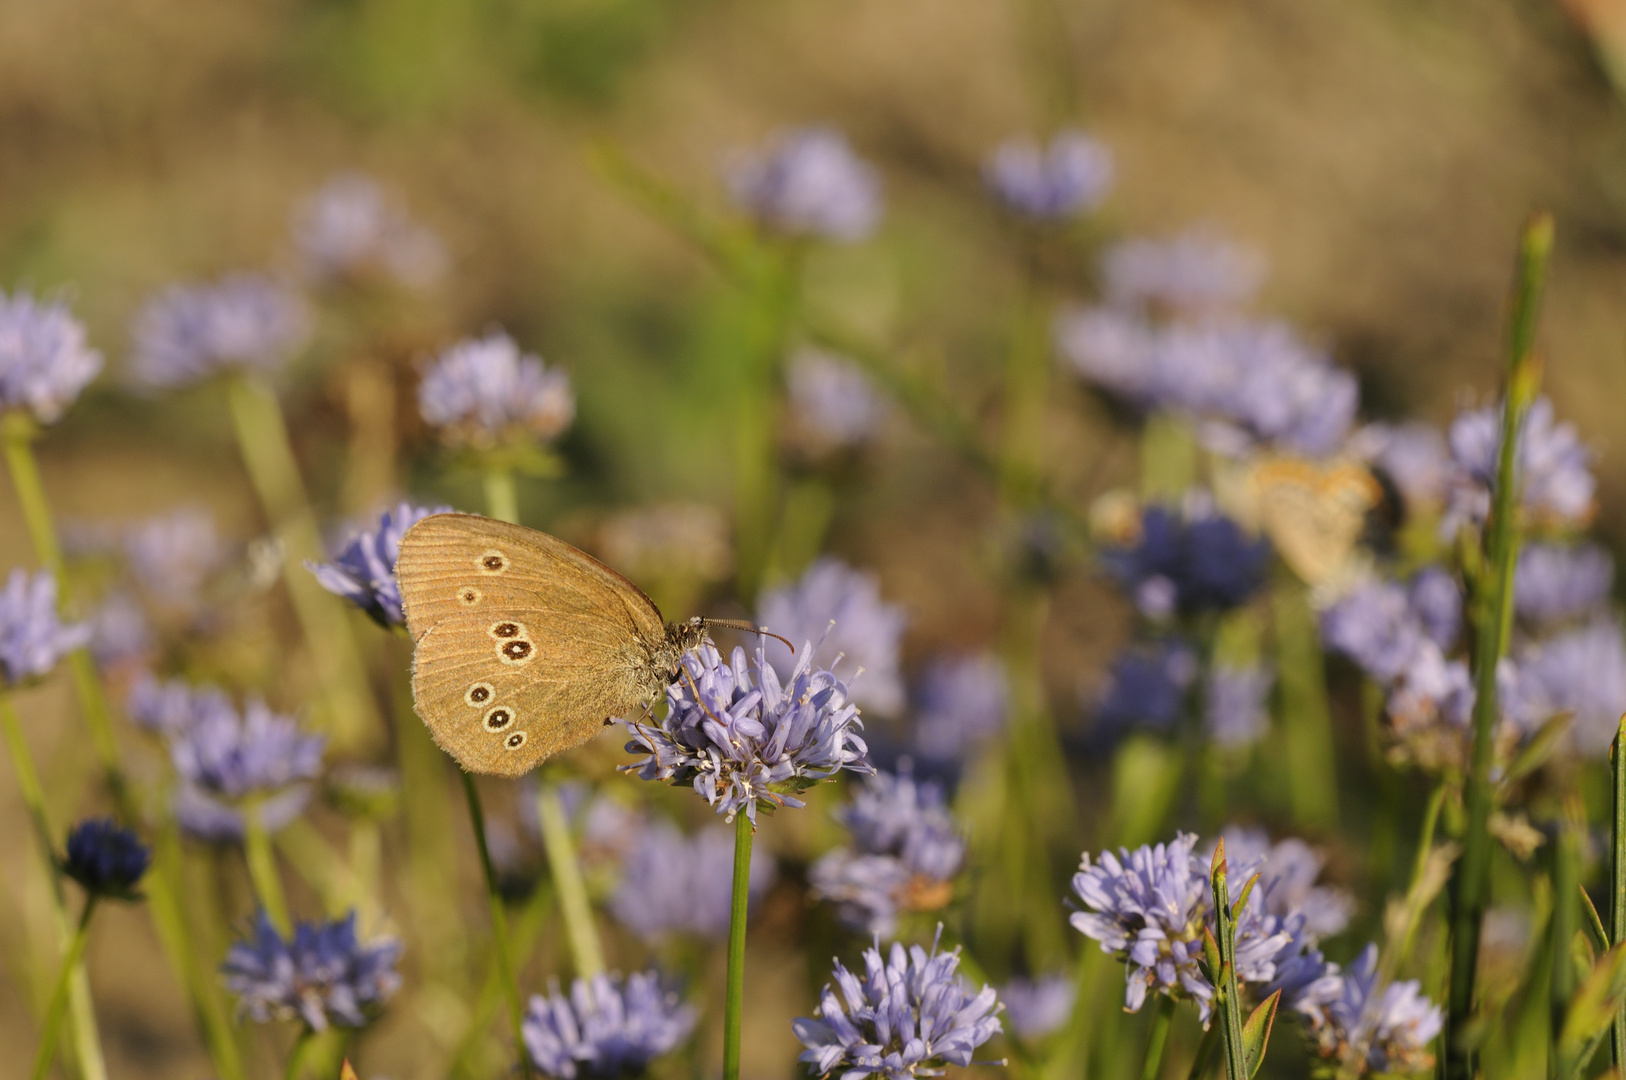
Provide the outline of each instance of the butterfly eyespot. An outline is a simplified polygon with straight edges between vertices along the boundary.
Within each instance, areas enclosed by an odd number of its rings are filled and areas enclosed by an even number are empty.
[[[467,704],[473,707],[477,707],[489,701],[495,692],[491,684],[482,682],[471,685],[466,692],[464,699]]]
[[[533,655],[533,645],[529,640],[523,639],[508,640],[498,647],[499,654],[505,662],[514,663],[524,663]]]
[[[494,624],[489,628],[488,633],[492,636],[499,639],[509,639],[522,637],[524,629],[521,625],[511,621],[501,621]]]
[[[466,606],[472,607],[478,604],[483,598],[482,591],[472,586],[466,586],[458,591],[457,596],[458,601]]]
[[[489,549],[481,554],[476,561],[476,567],[481,573],[493,575],[502,573],[508,567],[508,560],[505,554],[495,549]]]
[[[488,731],[497,732],[508,726],[513,721],[513,713],[509,708],[502,706],[497,706],[488,711],[484,717],[483,724]]]
[[[513,750],[523,746],[527,739],[527,733],[523,731],[518,731],[509,736],[505,741],[505,745],[509,750]]]

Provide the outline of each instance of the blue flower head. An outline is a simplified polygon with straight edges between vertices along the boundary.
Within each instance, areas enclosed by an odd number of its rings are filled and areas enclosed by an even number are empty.
[[[625,979],[613,974],[574,980],[568,999],[555,987],[548,996],[533,995],[522,1026],[525,1045],[536,1068],[555,1080],[602,1080],[643,1074],[652,1061],[686,1041],[698,1019],[697,1012],[673,993],[662,988],[657,972],[633,973]]]
[[[992,986],[974,994],[958,972],[959,950],[941,952],[935,939],[931,950],[894,943],[884,956],[879,944],[863,953],[865,968],[861,977],[837,961],[833,972],[834,988],[827,983],[813,1017],[795,1020],[791,1028],[806,1048],[799,1058],[821,1077],[839,1071],[844,1080],[860,1080],[871,1075],[897,1080],[943,1075],[946,1065],[970,1066],[974,1050],[1003,1029],[998,1014],[1002,1007]]]
[[[1196,230],[1167,239],[1138,238],[1121,242],[1108,249],[1101,262],[1107,297],[1115,305],[1125,307],[1157,307],[1185,314],[1202,314],[1235,307],[1248,301],[1264,281],[1265,265],[1257,252],[1239,247],[1212,233]]]
[[[1431,638],[1425,625],[1412,606],[1407,590],[1397,582],[1373,581],[1358,586],[1325,610],[1320,618],[1320,633],[1324,646],[1347,656],[1379,683],[1387,684],[1400,677]]]
[[[210,577],[225,563],[226,555],[211,513],[202,507],[185,507],[135,523],[122,531],[120,542],[130,573],[145,595],[165,609],[184,609],[196,606]]]
[[[297,207],[292,220],[293,241],[308,274],[318,282],[365,280],[383,275],[411,287],[423,287],[436,281],[446,269],[446,254],[436,235],[415,223],[376,181],[359,171],[336,174]]]
[[[309,311],[296,293],[262,273],[235,274],[206,285],[173,286],[149,301],[138,313],[133,326],[134,347],[133,372],[139,384],[156,389],[183,386],[232,369],[269,371],[281,366],[305,343],[310,331]]]
[[[794,642],[814,642],[813,662],[851,681],[850,698],[865,708],[890,715],[903,709],[905,688],[899,668],[899,647],[906,618],[901,607],[883,602],[875,576],[854,569],[834,557],[816,559],[797,582],[769,590],[758,603],[758,622]],[[791,665],[777,650],[770,660],[782,677],[788,674]]]
[[[1259,664],[1243,666],[1215,664],[1208,673],[1204,688],[1203,717],[1205,729],[1217,745],[1231,747],[1246,746],[1259,740],[1266,733],[1269,724],[1268,697],[1274,683],[1274,673],[1269,667]]]
[[[321,1032],[332,1026],[358,1029],[373,1019],[402,983],[395,967],[402,947],[393,937],[362,943],[356,938],[354,911],[334,922],[296,924],[291,940],[282,938],[263,911],[258,913],[250,938],[232,945],[222,966],[223,985],[238,997],[238,1012],[260,1023],[298,1018],[312,1031]]]
[[[1515,467],[1520,506],[1534,524],[1564,526],[1587,522],[1593,513],[1597,482],[1591,471],[1592,456],[1573,424],[1557,422],[1551,401],[1543,396],[1530,405],[1520,436]],[[1441,525],[1441,536],[1452,541],[1462,524],[1481,525],[1491,510],[1501,445],[1502,406],[1498,405],[1464,412],[1455,419],[1447,435],[1455,470],[1446,513]]]
[[[1444,652],[1450,652],[1462,632],[1463,597],[1454,574],[1440,566],[1428,566],[1418,571],[1411,579],[1408,590],[1408,605],[1429,638]]]
[[[893,934],[900,911],[924,911],[942,908],[953,897],[953,879],[965,864],[966,844],[947,807],[941,787],[933,782],[918,782],[907,771],[895,775],[877,771],[837,816],[852,835],[853,847],[833,850],[810,867],[809,876],[815,895],[836,902],[840,919],[852,928],[874,934]]]
[[[1317,1049],[1323,1057],[1340,1061],[1357,1042],[1367,1045],[1363,1071],[1388,1074],[1407,1074],[1425,1071],[1434,1063],[1429,1048],[1442,1029],[1442,1011],[1420,992],[1420,984],[1414,980],[1389,983],[1375,1003],[1370,1000],[1377,983],[1377,948],[1369,944],[1346,972],[1331,964],[1324,975],[1310,984],[1291,1004],[1308,1022]]]
[[[54,576],[44,571],[31,575],[19,568],[12,570],[0,592],[0,677],[8,687],[14,688],[49,673],[62,656],[88,643],[93,630],[91,624],[63,624],[57,616],[57,588]]]
[[[26,293],[17,292],[8,297],[0,291],[0,414],[16,410],[25,411],[41,424],[56,422],[102,368],[102,355],[89,346],[84,328],[62,301],[43,303]]]
[[[387,627],[404,625],[400,593],[395,571],[401,537],[414,524],[428,515],[451,512],[451,507],[421,508],[405,502],[381,514],[375,529],[358,531],[351,536],[330,563],[306,563],[307,567],[325,589],[349,601],[380,625]]]
[[[989,188],[1012,212],[1039,221],[1061,220],[1096,207],[1112,187],[1114,168],[1111,151],[1102,143],[1076,130],[1057,133],[1048,147],[1042,149],[1029,139],[1003,143],[985,164],[984,175]]]
[[[1114,661],[1097,699],[1094,719],[1101,735],[1111,738],[1138,728],[1158,732],[1170,731],[1181,716],[1188,691],[1197,675],[1196,659],[1190,649],[1178,642],[1166,642],[1148,646],[1125,649]]]
[[[879,435],[888,413],[887,405],[864,372],[851,362],[835,354],[812,348],[803,348],[794,354],[787,367],[786,380],[790,412],[796,434],[805,451],[815,458],[863,445]]]
[[[1607,753],[1622,713],[1626,711],[1626,646],[1619,621],[1603,614],[1580,626],[1522,646],[1514,655],[1514,674],[1502,698],[1504,718],[1529,733],[1560,712],[1573,713],[1570,730],[1573,743],[1584,753],[1595,756]]]
[[[1141,514],[1139,536],[1131,546],[1104,548],[1100,557],[1105,568],[1132,595],[1143,614],[1153,618],[1166,618],[1175,614],[1229,609],[1246,602],[1263,583],[1271,552],[1268,540],[1251,536],[1234,521],[1196,500],[1190,513],[1159,505],[1148,506]]]
[[[171,758],[180,777],[210,794],[233,800],[253,795],[270,795],[319,774],[325,737],[302,733],[293,717],[275,714],[262,700],[250,698],[241,711],[215,708],[200,709],[190,725],[170,734]]]
[[[1607,604],[1613,584],[1613,561],[1606,549],[1594,544],[1567,545],[1536,543],[1524,547],[1520,553],[1515,575],[1514,592],[1516,611],[1521,619],[1538,627],[1546,627],[1586,617],[1597,612]]]
[[[688,783],[729,821],[741,810],[755,823],[759,804],[803,806],[794,794],[845,769],[868,773],[867,749],[856,730],[861,727],[858,707],[849,701],[846,684],[827,670],[813,667],[813,647],[808,643],[784,681],[757,648],[752,663],[743,649],[736,648],[729,663],[709,644],[684,656],[686,676],[668,686],[668,714],[657,726],[632,722],[627,751],[646,755],[641,761],[620,767],[644,779]]]
[[[1063,973],[1055,973],[1035,979],[1014,978],[999,990],[999,998],[1005,1007],[1004,1015],[1013,1033],[1020,1039],[1030,1042],[1041,1040],[1061,1030],[1071,1018],[1075,1004],[1077,987],[1074,979]]]
[[[730,919],[733,835],[725,828],[705,829],[688,839],[667,822],[653,822],[640,829],[636,843],[624,861],[621,878],[608,904],[616,918],[642,940],[654,943],[674,933],[719,940],[726,936]],[[748,892],[753,903],[766,893],[777,877],[773,856],[759,846],[753,849]]]
[[[538,356],[521,352],[519,346],[506,333],[494,332],[483,338],[466,340],[445,351],[426,372],[417,390],[421,416],[450,444],[489,449],[500,444],[551,441],[563,433],[575,418],[575,400],[568,375],[560,368],[546,366]]]
[[[64,874],[78,883],[92,896],[120,899],[137,899],[135,888],[150,865],[151,852],[132,831],[124,828],[111,819],[91,819],[76,824],[68,834],[62,870]]]
[[[881,214],[880,182],[873,169],[856,156],[841,133],[825,128],[809,128],[788,132],[766,151],[745,155],[725,176],[733,200],[770,230],[790,235],[804,235],[849,242],[864,239],[874,228]]]
[[[1003,729],[1009,713],[1009,688],[1002,663],[993,655],[983,654],[933,660],[926,670],[916,691],[915,749],[922,758],[934,761],[957,760]]]

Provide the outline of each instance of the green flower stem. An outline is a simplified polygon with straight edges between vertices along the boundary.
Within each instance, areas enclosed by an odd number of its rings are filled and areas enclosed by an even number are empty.
[[[488,515],[497,520],[518,524],[519,519],[517,497],[517,489],[513,472],[509,469],[487,468],[483,475],[485,500]]]
[[[742,280],[749,297],[740,358],[741,367],[734,381],[734,477],[736,552],[739,599],[749,607],[769,570],[779,518],[782,480],[776,439],[776,407],[783,359],[799,305],[800,249],[794,246],[764,248],[759,266]]]
[[[143,887],[167,962],[190,996],[217,1074],[223,1080],[242,1080],[243,1073],[239,1055],[213,982],[198,980],[177,889],[178,861],[158,858]],[[23,518],[37,557],[57,579],[60,600],[65,603],[72,599],[65,566],[32,446],[39,429],[27,414],[13,411],[0,416],[0,438]],[[129,826],[143,820],[126,783],[107,703],[93,661],[86,650],[78,650],[67,657],[71,681],[120,819]],[[89,1015],[88,992],[76,982],[71,1002],[76,1020]]]
[[[1609,924],[1609,941],[1611,945],[1626,939],[1626,766],[1621,757],[1626,744],[1626,715],[1623,715],[1611,748],[1612,795]],[[1611,1036],[1612,1064],[1618,1072],[1626,1063],[1626,1000],[1616,1010]]]
[[[1407,892],[1408,898],[1419,893],[1427,871],[1439,818],[1447,793],[1447,783],[1442,780],[1436,786],[1428,802],[1419,835],[1418,844]],[[1405,933],[1394,952],[1394,967],[1396,971],[1410,956],[1422,921],[1420,911],[1417,917],[1409,921]]]
[[[289,1052],[283,1074],[283,1080],[296,1080],[301,1075],[303,1063],[307,1052],[313,1041],[313,1034],[309,1026],[302,1026],[301,1030]]]
[[[743,808],[735,816],[735,839],[724,1023],[723,1080],[738,1080],[740,1071],[741,1023],[750,868],[754,827]]]
[[[244,822],[244,854],[256,898],[279,933],[286,938],[291,936],[293,926],[277,869],[269,835],[262,817],[262,800],[250,799],[240,807]]]
[[[1160,1075],[1170,1026],[1174,1010],[1174,1000],[1167,995],[1159,994],[1156,998],[1153,1009],[1152,1025],[1149,1032],[1146,1052],[1141,1073],[1141,1080],[1156,1080]]]
[[[1284,570],[1275,579],[1271,591],[1280,694],[1283,759],[1289,800],[1296,824],[1330,831],[1338,821],[1337,782],[1330,710],[1327,699],[1324,664],[1306,587]]]
[[[565,810],[557,786],[546,781],[538,783],[536,806],[550,871],[559,899],[577,977],[591,978],[604,972],[605,965],[588,898],[585,884],[576,855]]]
[[[1221,1037],[1221,1025],[1211,1023],[1200,1042],[1188,1074],[1188,1080],[1200,1080],[1207,1075],[1214,1050]]]
[[[31,754],[23,737],[17,713],[8,693],[0,692],[0,729],[12,758],[20,792],[27,807],[53,903],[53,914],[65,954],[73,957],[63,968],[67,978],[68,1003],[71,1007],[74,1047],[84,1080],[105,1080],[105,1066],[86,974],[81,958],[73,955],[70,924],[60,870],[55,861],[53,836],[45,807],[43,792]],[[50,1033],[53,1044],[56,1036]]]
[[[328,728],[338,748],[355,749],[380,738],[382,730],[360,655],[347,618],[336,602],[303,567],[304,561],[323,559],[322,543],[292,448],[284,417],[274,392],[263,382],[245,374],[229,380],[227,394],[240,452],[265,516],[283,546],[284,571],[283,575],[322,687]]]
[[[493,966],[488,972],[464,1032],[457,1044],[444,1071],[447,1080],[461,1080],[476,1073],[470,1060],[481,1045],[485,1034],[504,996],[504,990],[497,967]],[[553,891],[544,885],[539,884],[514,926],[511,941],[522,965],[531,955],[552,907]]]
[[[1559,1054],[1558,1047],[1571,1000],[1576,988],[1576,966],[1572,958],[1571,945],[1579,926],[1577,895],[1580,889],[1581,840],[1586,830],[1585,812],[1579,805],[1579,799],[1572,793],[1565,801],[1564,811],[1552,849],[1553,910],[1549,926],[1552,944],[1549,989],[1550,1052],[1556,1061]]]
[[[57,1041],[66,1012],[72,983],[83,976],[82,960],[88,938],[89,925],[97,900],[95,894],[89,894],[86,899],[79,921],[53,986],[43,1022],[41,1040],[31,1074],[32,1080],[44,1080],[54,1056]]]
[[[1527,225],[1521,241],[1508,336],[1509,364],[1494,501],[1486,527],[1484,572],[1471,582],[1472,668],[1476,691],[1469,767],[1464,793],[1467,822],[1462,859],[1456,865],[1451,896],[1451,954],[1443,1076],[1447,1080],[1471,1080],[1476,1071],[1475,1051],[1463,1041],[1473,1013],[1480,931],[1488,900],[1493,842],[1488,829],[1494,793],[1491,780],[1496,726],[1499,718],[1496,669],[1507,648],[1513,609],[1513,576],[1518,546],[1516,452],[1522,425],[1539,385],[1539,368],[1531,352],[1542,284],[1553,239],[1552,217],[1540,214]]]
[[[493,932],[493,947],[508,1006],[515,1045],[523,1077],[531,1077],[532,1071],[523,1036],[523,1005],[514,967],[503,901],[487,843],[482,806],[473,775],[459,769],[462,780],[484,877]]]

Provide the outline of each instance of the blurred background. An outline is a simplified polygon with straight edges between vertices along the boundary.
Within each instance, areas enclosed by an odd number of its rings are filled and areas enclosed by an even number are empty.
[[[1540,338],[1548,392],[1598,455],[1600,538],[1619,554],[1626,533],[1626,466],[1614,447],[1626,382],[1626,121],[1611,77],[1616,3],[1269,0],[959,0],[951,4],[901,0],[470,0],[316,0],[190,5],[164,0],[3,0],[0,20],[0,286],[68,297],[109,364],[85,398],[39,446],[48,493],[66,532],[118,525],[184,504],[205,505],[237,552],[266,530],[217,396],[132,394],[125,368],[133,314],[157,288],[246,268],[293,271],[292,210],[335,173],[358,169],[379,180],[445,247],[444,277],[385,312],[319,320],[313,346],[280,384],[297,456],[328,535],[397,497],[479,509],[479,477],[448,469],[414,404],[419,372],[447,344],[500,326],[573,379],[579,416],[559,446],[564,476],[520,482],[522,519],[602,553],[604,520],[614,509],[670,499],[729,509],[735,441],[727,382],[748,299],[635,200],[602,163],[617,153],[714,212],[727,212],[721,172],[738,150],[807,123],[837,127],[883,177],[885,217],[871,240],[807,253],[807,302],[928,374],[992,437],[1021,255],[983,187],[982,161],[1001,140],[1077,126],[1107,143],[1116,158],[1116,184],[1060,275],[1089,293],[1098,237],[1211,228],[1260,253],[1269,269],[1257,309],[1286,318],[1358,375],[1365,417],[1447,421],[1464,400],[1489,401],[1499,376],[1502,308],[1518,226],[1533,208],[1555,213],[1559,236]],[[882,594],[908,614],[903,661],[992,644],[1002,579],[989,552],[994,488],[897,411],[856,483],[838,485],[826,548],[879,576]],[[201,1076],[207,1067],[138,912],[109,911],[90,958],[113,1073],[121,1078]],[[1064,739],[1084,732],[1080,693],[1094,685],[1133,616],[1129,603],[1077,565],[1060,574],[1042,647],[1042,679]],[[1079,387],[1063,380],[1043,436],[1057,494],[1079,505],[1135,478],[1135,438]],[[53,775],[83,780],[69,693],[59,681],[26,697],[31,739]],[[301,693],[265,638],[247,635],[204,667],[294,709]],[[747,1025],[749,1073],[783,1076],[796,1047],[783,1021],[811,1004],[795,978]],[[0,1060],[27,1060],[34,1035],[14,980],[0,983]],[[682,592],[670,617],[744,612],[719,575],[708,590]],[[0,567],[36,565],[9,496],[0,515]],[[19,838],[23,814],[8,780],[0,780],[0,832]],[[377,1071],[409,1077],[413,1042],[376,1051]],[[826,819],[835,797],[819,795],[806,818]],[[16,956],[21,916],[0,941]]]

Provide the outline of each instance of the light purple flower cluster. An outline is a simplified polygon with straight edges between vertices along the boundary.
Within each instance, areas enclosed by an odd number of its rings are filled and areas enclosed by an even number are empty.
[[[1010,713],[1009,688],[1003,664],[992,654],[976,654],[953,658],[937,658],[928,665],[917,687],[913,744],[921,758],[931,761],[956,761],[1002,730]]]
[[[1065,1027],[1072,1015],[1076,1001],[1077,985],[1073,979],[1062,973],[1055,973],[1035,979],[1014,978],[998,991],[998,997],[1005,1007],[1004,1014],[1013,1034],[1024,1041],[1033,1042],[1041,1040]]]
[[[48,571],[31,575],[19,567],[11,571],[0,594],[0,677],[9,688],[47,675],[62,657],[89,642],[93,629],[89,623],[65,624],[58,618],[56,580]]]
[[[330,563],[306,563],[307,567],[326,590],[347,600],[383,627],[404,625],[399,585],[395,571],[401,537],[414,524],[430,515],[451,512],[448,506],[424,508],[404,502],[382,513],[375,528],[359,530],[352,534]]]
[[[1071,925],[1100,944],[1103,951],[1117,955],[1127,963],[1126,1010],[1136,1013],[1153,992],[1196,1001],[1205,1027],[1213,1007],[1214,989],[1198,967],[1204,926],[1212,930],[1213,902],[1207,862],[1193,853],[1198,840],[1194,834],[1179,834],[1173,842],[1103,854],[1094,862],[1086,852],[1072,886],[1086,908],[1071,915]],[[1295,936],[1281,918],[1267,911],[1265,897],[1255,892],[1236,919],[1236,971],[1239,982],[1263,986],[1277,978],[1279,964],[1295,945]],[[1254,867],[1231,859],[1229,878],[1239,887],[1254,871]]]
[[[1615,734],[1620,716],[1626,711],[1626,649],[1620,622],[1612,616],[1600,614],[1584,624],[1538,641],[1521,642],[1514,652],[1512,662],[1499,672],[1502,705],[1505,719],[1530,732],[1560,713],[1571,712],[1571,738],[1575,746],[1588,755],[1605,755]]]
[[[259,1023],[298,1018],[312,1031],[321,1032],[332,1026],[358,1029],[373,1019],[402,982],[395,968],[402,946],[392,937],[361,943],[355,933],[355,912],[331,923],[297,923],[290,940],[282,937],[263,911],[258,913],[250,939],[232,945],[222,966],[224,986],[239,997],[238,1011]]]
[[[1104,545],[1099,558],[1107,571],[1132,597],[1142,615],[1159,620],[1206,610],[1226,610],[1245,603],[1263,584],[1272,551],[1268,540],[1248,534],[1238,523],[1216,510],[1206,492],[1194,492],[1180,508],[1151,504],[1141,512],[1133,542],[1122,546]]]
[[[1309,845],[1296,837],[1287,837],[1273,844],[1263,829],[1231,826],[1222,831],[1228,860],[1234,865],[1262,875],[1256,889],[1263,898],[1266,912],[1284,920],[1299,917],[1308,933],[1316,937],[1331,937],[1347,928],[1354,911],[1354,898],[1344,890],[1316,883],[1326,860]]]
[[[521,352],[519,346],[506,333],[494,332],[483,338],[463,341],[446,350],[426,372],[418,388],[419,409],[425,421],[439,430],[446,441],[486,449],[503,442],[551,441],[568,429],[575,416],[575,401],[568,375],[561,368],[545,366],[538,356]]]
[[[269,832],[285,825],[302,811],[311,793],[307,782],[319,773],[325,738],[302,733],[292,718],[275,714],[259,699],[249,699],[240,713],[225,693],[214,687],[193,687],[178,680],[162,683],[149,676],[133,685],[126,706],[131,721],[162,738],[182,783],[175,796],[175,812],[183,828],[195,838],[215,842],[241,841],[245,825],[240,800],[254,797],[260,822]]]
[[[212,514],[204,508],[189,506],[143,520],[123,530],[120,541],[127,566],[142,592],[164,608],[185,609],[196,605],[207,581],[225,562],[226,554],[217,532]]]
[[[1454,469],[1444,434],[1430,425],[1418,421],[1398,425],[1369,424],[1360,429],[1351,440],[1353,451],[1370,462],[1373,468],[1392,482],[1408,505],[1415,507],[1439,507],[1447,497]]]
[[[1096,207],[1111,189],[1114,172],[1112,153],[1104,144],[1076,130],[1058,133],[1045,149],[1030,140],[1012,140],[1001,145],[985,164],[984,175],[988,187],[1010,210],[1022,216],[1042,221],[1061,220]]]
[[[643,1074],[652,1060],[679,1046],[692,1032],[699,1016],[674,993],[662,988],[657,972],[649,971],[627,976],[599,974],[591,979],[575,979],[567,999],[555,986],[548,996],[532,995],[522,1028],[525,1046],[535,1067],[554,1080],[602,1080]]]
[[[1514,581],[1516,611],[1520,619],[1539,627],[1547,627],[1586,617],[1602,609],[1609,599],[1613,583],[1613,559],[1606,549],[1594,544],[1568,545],[1537,543],[1524,547],[1520,553]]]
[[[861,726],[858,707],[849,701],[846,684],[828,670],[813,667],[813,647],[808,643],[783,681],[758,648],[751,663],[743,649],[735,648],[729,663],[709,644],[684,656],[685,677],[668,686],[668,714],[657,726],[631,722],[627,752],[646,754],[641,761],[620,768],[636,772],[641,779],[688,783],[730,822],[742,810],[754,824],[760,802],[795,807],[804,805],[794,794],[845,769],[870,773],[866,745],[856,732]]]
[[[806,235],[847,242],[860,240],[871,234],[881,214],[880,182],[874,170],[853,153],[844,136],[834,130],[815,127],[788,132],[766,151],[744,155],[725,175],[733,200],[771,230],[791,235]]]
[[[916,781],[911,774],[878,772],[855,793],[852,802],[837,815],[852,835],[853,847],[831,850],[811,867],[808,875],[816,896],[836,902],[841,920],[853,929],[880,935],[894,934],[899,911],[936,910],[952,899],[953,881],[965,862],[966,845],[945,803],[941,786],[931,781]]]
[[[1591,471],[1592,454],[1581,441],[1574,424],[1557,422],[1551,401],[1543,396],[1530,405],[1519,440],[1515,472],[1520,505],[1536,524],[1565,526],[1585,522],[1592,514],[1597,483]],[[1462,525],[1482,525],[1490,512],[1501,444],[1502,407],[1498,405],[1466,411],[1455,419],[1447,436],[1454,467],[1446,514],[1441,525],[1442,536],[1450,541]]]
[[[806,1049],[799,1057],[815,1075],[826,1076],[839,1070],[843,1080],[860,1080],[871,1075],[897,1080],[943,1075],[946,1064],[970,1066],[974,1050],[1002,1030],[996,991],[987,985],[975,995],[957,972],[960,951],[941,952],[935,939],[931,950],[894,943],[884,958],[879,945],[864,952],[865,971],[862,979],[837,961],[833,970],[834,988],[827,983],[813,1017],[795,1020],[791,1027]]]
[[[608,904],[613,915],[640,939],[652,943],[677,933],[712,939],[723,939],[729,927],[732,884],[731,870],[734,847],[732,831],[722,828],[704,829],[692,837],[684,837],[675,826],[661,820],[642,827],[622,866],[621,877]],[[777,874],[773,856],[759,846],[752,853],[748,893],[752,904],[772,887]]]
[[[293,242],[309,274],[319,282],[364,278],[381,273],[413,288],[433,283],[445,271],[446,255],[436,235],[412,221],[375,180],[360,172],[344,172],[333,177],[296,208],[292,221]]]
[[[900,607],[883,602],[876,577],[852,568],[834,557],[825,556],[814,562],[796,583],[769,590],[758,603],[758,622],[794,642],[810,641],[815,644],[814,662],[851,680],[850,697],[863,706],[890,715],[903,709],[905,688],[899,668],[899,645],[906,619]],[[776,669],[784,676],[789,666],[777,651],[771,656]]]
[[[133,373],[140,384],[157,389],[184,386],[229,369],[268,370],[280,366],[304,344],[312,327],[307,307],[296,293],[266,275],[243,272],[206,285],[173,286],[146,303],[138,313],[133,326],[134,347]]]
[[[1205,445],[1234,457],[1261,443],[1310,456],[1323,456],[1336,452],[1350,433],[1358,405],[1358,386],[1352,373],[1333,364],[1329,356],[1303,342],[1284,324],[1227,318],[1194,323],[1153,324],[1136,311],[1112,307],[1070,308],[1059,315],[1053,331],[1060,356],[1083,378],[1140,409],[1173,411],[1198,420]]]
[[[1116,307],[1140,310],[1159,308],[1191,316],[1237,307],[1247,302],[1256,292],[1266,276],[1264,263],[1257,253],[1238,246],[1209,231],[1195,230],[1166,239],[1135,238],[1114,244],[1101,259],[1107,299]]]
[[[89,346],[83,325],[73,317],[64,301],[42,303],[25,292],[15,292],[10,298],[0,291],[0,413],[16,410],[28,411],[41,424],[56,422],[104,365],[101,354]]]
[[[1252,744],[1264,736],[1269,726],[1268,698],[1275,681],[1274,671],[1263,664],[1240,666],[1217,663],[1208,670],[1204,686],[1203,719],[1205,729],[1216,744],[1222,747],[1238,747]]]
[[[142,606],[127,592],[115,589],[103,598],[90,620],[92,631],[89,646],[96,665],[105,671],[128,664],[141,664],[150,657],[153,646],[151,627]]]
[[[1352,1046],[1364,1044],[1367,1048],[1362,1071],[1390,1074],[1415,1073],[1429,1069],[1434,1059],[1428,1048],[1443,1027],[1440,1008],[1421,994],[1418,981],[1395,982],[1384,987],[1378,1000],[1372,1000],[1377,971],[1377,948],[1369,944],[1351,966],[1342,972],[1337,964],[1329,965],[1325,974],[1310,984],[1291,1005],[1307,1019],[1317,1048],[1323,1057],[1341,1061]]]
[[[1105,682],[1097,693],[1094,711],[1097,734],[1110,740],[1136,728],[1159,732],[1171,731],[1182,714],[1189,690],[1198,675],[1197,660],[1190,648],[1175,639],[1125,648],[1113,661]]]
[[[808,452],[816,457],[860,446],[877,437],[889,411],[865,373],[849,360],[819,349],[802,348],[792,356],[786,371],[786,381],[790,410],[797,434]]]

